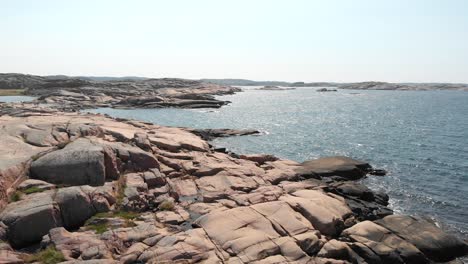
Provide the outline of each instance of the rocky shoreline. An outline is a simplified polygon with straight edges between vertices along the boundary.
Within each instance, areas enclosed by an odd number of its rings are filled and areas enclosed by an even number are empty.
[[[271,155],[238,155],[214,148],[205,139],[221,136],[249,134],[256,131],[214,130],[198,130],[158,126],[153,124],[92,114],[64,112],[31,104],[0,104],[0,207],[1,263],[16,263],[33,262],[50,251],[67,263],[426,263],[450,261],[468,253],[467,243],[444,232],[433,224],[422,218],[394,214],[388,207],[388,195],[371,190],[357,181],[372,174],[383,174],[367,163],[344,157],[327,157],[302,163],[277,158]],[[37,250],[24,250],[33,247]]]
[[[345,157],[326,157],[301,163],[264,154],[239,155],[211,145],[208,141],[218,137],[250,135],[259,134],[257,130],[199,129],[164,127],[150,123],[79,112],[82,109],[100,107],[128,108],[145,107],[220,107],[228,103],[214,99],[213,95],[237,92],[236,88],[179,79],[124,80],[99,82],[77,79],[20,78],[12,80],[16,88],[27,88],[26,92],[39,98],[31,103],[0,103],[0,250],[0,263],[260,263],[430,263],[451,261],[468,253],[468,243],[444,232],[426,219],[394,214],[388,206],[389,195],[371,190],[358,181],[363,178],[386,174],[367,163]]]
[[[50,78],[32,75],[14,74],[0,74],[0,89],[24,89],[24,94],[37,97],[32,103],[41,104],[47,104],[49,108],[53,108],[63,111],[77,111],[81,110],[106,107],[119,108],[165,108],[169,107],[182,108],[219,108],[230,102],[215,99],[214,95],[226,95],[241,91],[241,89],[232,87],[213,84],[192,80],[170,78],[154,79],[132,80],[96,81],[65,77],[57,78]]]

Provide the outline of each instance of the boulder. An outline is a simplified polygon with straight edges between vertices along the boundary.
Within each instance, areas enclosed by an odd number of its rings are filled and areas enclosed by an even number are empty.
[[[368,163],[341,156],[334,157],[327,157],[309,161],[302,163],[300,167],[295,170],[300,175],[306,177],[316,177],[339,176],[351,180],[355,180],[364,177],[371,168],[371,167]]]
[[[92,143],[89,139],[80,138],[69,144],[64,148],[47,154],[34,161],[31,166],[31,177],[45,181],[50,183],[68,185],[89,185],[96,186],[103,185],[106,179],[106,168],[104,162],[104,151],[103,147]]]
[[[59,205],[64,227],[70,230],[75,229],[83,225],[87,219],[88,219],[96,213],[96,211],[89,197],[86,193],[82,191],[80,187],[75,186],[75,187],[62,188],[58,190],[55,199],[56,203]]]
[[[447,234],[435,225],[424,219],[410,216],[400,215],[391,215],[377,221],[375,222],[385,228],[391,231],[400,237],[412,244],[422,252],[430,259],[434,261],[440,262],[453,260],[454,258],[468,254],[468,247],[467,243],[452,235]]]
[[[151,169],[150,171],[144,172],[142,176],[143,176],[145,182],[150,189],[152,188],[161,187],[165,185],[166,184],[166,180],[164,175],[157,169]]]
[[[46,192],[29,195],[27,199],[16,202],[10,203],[0,215],[0,220],[8,227],[7,236],[12,246],[16,248],[23,247],[41,241],[42,237],[48,233],[51,228],[62,226],[60,211],[59,206],[53,201],[51,192]]]

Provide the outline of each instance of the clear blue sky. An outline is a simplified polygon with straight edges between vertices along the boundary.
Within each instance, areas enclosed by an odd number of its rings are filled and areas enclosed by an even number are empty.
[[[71,75],[173,77],[196,78],[245,78],[259,80],[313,81],[354,81],[377,80],[396,82],[468,82],[468,1],[464,0],[285,0],[238,0],[234,1],[212,0],[137,0],[133,1],[105,0],[79,0],[73,1],[55,0],[0,0],[0,72],[18,72],[45,75],[62,74]]]

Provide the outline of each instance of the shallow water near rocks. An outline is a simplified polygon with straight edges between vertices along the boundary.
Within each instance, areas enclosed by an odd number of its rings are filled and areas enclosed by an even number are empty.
[[[218,139],[214,141],[215,146],[225,147],[237,153],[267,153],[298,161],[302,161],[323,156],[344,155],[370,162],[374,167],[386,169],[389,173],[384,177],[370,177],[364,180],[367,185],[376,190],[385,190],[390,196],[391,206],[396,212],[429,217],[446,229],[468,240],[468,92],[450,91],[366,91],[340,90],[336,92],[316,92],[316,88],[300,88],[295,90],[275,91],[256,90],[248,87],[244,92],[218,98],[231,101],[231,105],[218,109],[199,109],[195,110],[173,109],[139,109],[133,110],[99,109],[90,112],[105,113],[115,117],[132,118],[156,123],[162,125],[201,128],[221,128],[258,129],[264,132],[261,136],[247,136]]]
[[[0,102],[4,102],[8,103],[13,102],[26,102],[31,101],[35,99],[35,97],[27,96],[0,96]]]

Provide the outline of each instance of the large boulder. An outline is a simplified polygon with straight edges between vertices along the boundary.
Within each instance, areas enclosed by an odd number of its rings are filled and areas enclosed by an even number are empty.
[[[110,155],[108,151],[102,146],[94,143],[90,140],[85,138],[79,138],[66,146],[60,150],[54,151],[41,157],[33,162],[31,166],[31,177],[56,184],[71,185],[86,185],[99,186],[104,184],[107,175],[111,178],[115,178],[115,169],[111,166],[106,166],[106,155]]]
[[[340,176],[349,180],[353,180],[361,178],[367,174],[371,167],[368,163],[341,156],[337,156],[335,157],[328,157],[307,161],[301,164],[296,170],[299,175],[306,177],[317,177],[336,176]]]
[[[430,259],[438,262],[449,261],[457,257],[468,254],[468,244],[455,237],[444,232],[433,224],[426,220],[419,218],[403,215],[391,215],[375,222],[386,228],[394,233],[414,245]]]
[[[4,224],[8,226],[7,237],[13,247],[22,247],[41,241],[42,236],[46,235],[51,228],[62,226],[59,206],[52,200],[52,193],[48,192],[45,192],[29,195],[27,199],[16,202],[10,203],[0,215],[0,219]]]
[[[101,147],[93,145],[88,139],[77,139],[77,140],[67,145],[64,149],[52,152],[40,158],[32,163],[31,170],[31,175],[32,177],[57,184],[74,185],[83,185],[87,184],[96,185],[102,185],[105,181],[105,177],[104,154]]]
[[[64,227],[68,229],[74,229],[79,227],[83,225],[86,220],[96,213],[90,198],[86,193],[81,190],[81,187],[74,187],[62,188],[58,190],[56,195],[55,200],[59,206],[63,222]]]

